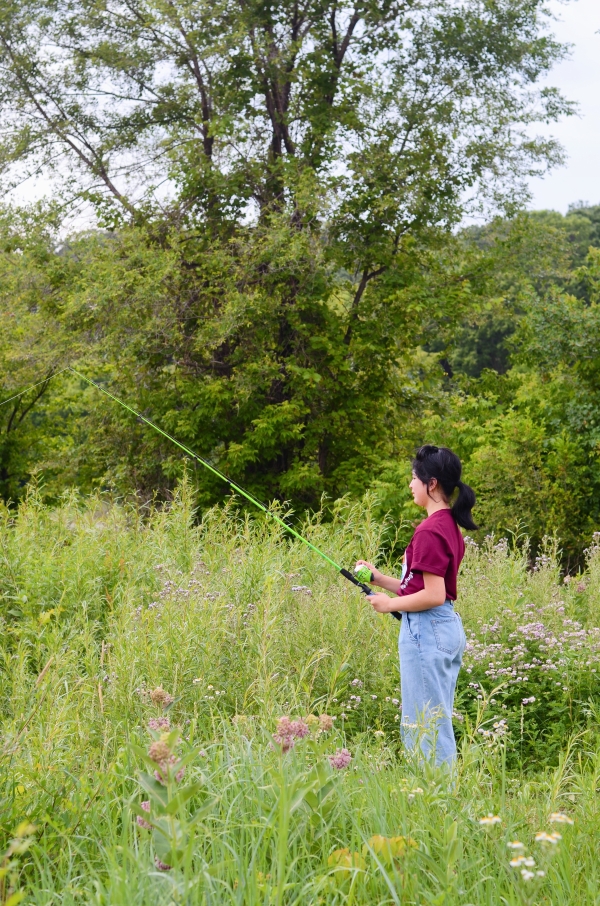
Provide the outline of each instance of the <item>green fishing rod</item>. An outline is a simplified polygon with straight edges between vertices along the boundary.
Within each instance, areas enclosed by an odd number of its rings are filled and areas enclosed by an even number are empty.
[[[201,464],[217,477],[224,482],[234,491],[243,497],[281,525],[286,531],[309,548],[333,567],[345,578],[360,589],[367,596],[375,593],[366,582],[373,581],[372,572],[366,567],[360,567],[355,575],[342,567],[242,487],[189,448],[145,416],[107,390],[99,384],[76,370],[72,366],[68,367],[29,387],[19,393],[0,403],[1,406],[16,399],[35,387],[45,384],[60,374],[67,371],[92,386],[164,437],[173,443],[188,456]],[[400,614],[392,612],[392,616],[401,620]]]

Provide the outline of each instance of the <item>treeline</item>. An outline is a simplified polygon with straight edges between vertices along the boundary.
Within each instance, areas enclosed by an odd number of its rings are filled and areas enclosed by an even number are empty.
[[[0,166],[7,186],[40,171],[53,181],[55,201],[26,209],[4,205],[0,225],[0,381],[3,398],[72,364],[94,377],[264,499],[288,500],[296,510],[317,506],[321,498],[374,490],[399,519],[414,517],[406,496],[407,456],[424,439],[457,447],[480,497],[479,518],[485,531],[526,530],[537,543],[545,533],[559,532],[569,557],[578,557],[598,519],[597,339],[598,210],[582,207],[567,215],[521,213],[527,178],[561,159],[553,142],[531,139],[531,124],[569,111],[568,102],[538,83],[564,51],[549,35],[541,1],[347,3],[173,3],[33,0],[3,6],[1,113],[7,126],[0,148]],[[182,472],[179,452],[66,372],[0,409],[0,494],[17,501],[38,468],[51,497],[70,485],[166,496]],[[223,488],[204,471],[195,474],[201,507],[220,499]],[[466,211],[488,211],[487,227],[457,230]],[[83,210],[95,228],[68,230],[68,217]]]

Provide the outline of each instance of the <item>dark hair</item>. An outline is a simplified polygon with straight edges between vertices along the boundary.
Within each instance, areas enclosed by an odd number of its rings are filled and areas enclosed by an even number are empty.
[[[471,487],[461,481],[462,466],[459,457],[448,448],[431,445],[425,445],[416,450],[416,455],[412,463],[413,470],[418,479],[428,486],[428,494],[430,480],[435,477],[448,502],[457,488],[458,495],[451,508],[451,513],[458,525],[470,530],[475,530],[479,527],[473,521],[471,511],[475,504],[476,500],[475,494]]]

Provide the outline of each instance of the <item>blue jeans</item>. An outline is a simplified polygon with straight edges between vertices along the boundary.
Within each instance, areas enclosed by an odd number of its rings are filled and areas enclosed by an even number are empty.
[[[437,764],[453,762],[456,756],[456,745],[452,724],[452,712],[457,679],[466,643],[466,639],[460,616],[454,612],[452,601],[447,601],[440,606],[415,613],[403,613],[399,641],[402,711],[402,737],[407,748],[413,752],[419,745],[424,756],[429,759],[433,754]]]

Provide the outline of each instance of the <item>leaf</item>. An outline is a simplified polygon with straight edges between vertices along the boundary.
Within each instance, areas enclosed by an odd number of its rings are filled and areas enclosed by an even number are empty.
[[[22,890],[15,892],[8,897],[4,902],[4,906],[17,906],[17,904],[21,903],[26,896],[26,892]]]
[[[169,796],[167,788],[158,781],[152,776],[144,772],[138,772],[138,779],[141,786],[149,795],[151,799],[159,804],[163,808],[167,807],[169,800]]]
[[[172,799],[165,808],[165,812],[170,815],[174,814],[180,809],[197,793],[204,788],[203,780],[198,782],[189,784],[187,786],[180,788]]]

